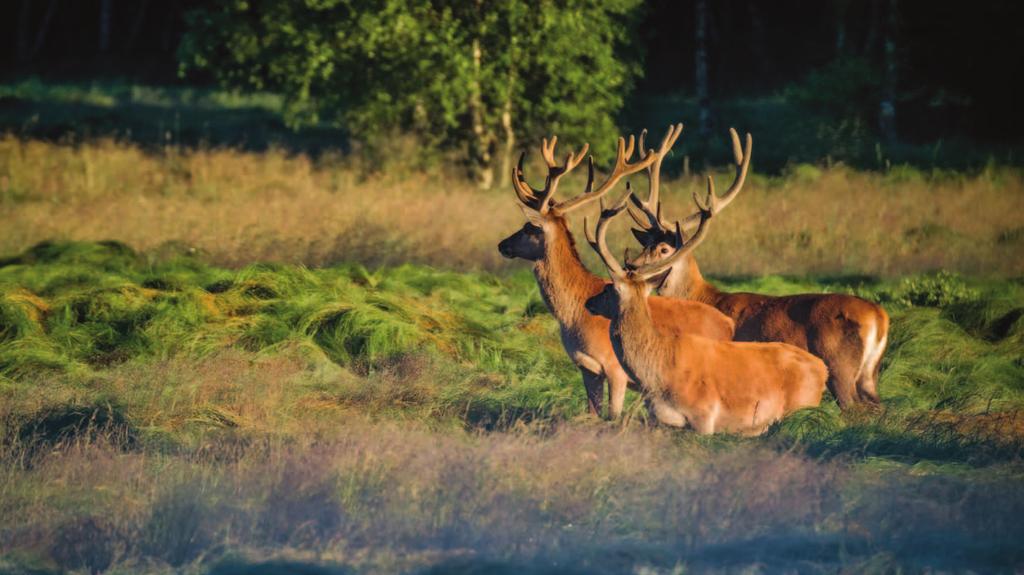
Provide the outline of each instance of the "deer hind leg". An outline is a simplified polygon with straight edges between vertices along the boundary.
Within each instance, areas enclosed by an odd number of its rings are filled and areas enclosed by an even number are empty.
[[[609,417],[612,419],[618,419],[621,415],[623,410],[626,392],[630,379],[623,369],[613,370],[607,374],[608,382],[609,408]]]
[[[652,398],[650,404],[652,412],[658,423],[673,427],[686,427],[689,422],[686,416],[663,399],[657,398]]]
[[[600,417],[602,410],[602,399],[605,376],[600,372],[596,373],[588,369],[581,367],[580,371],[582,375],[584,387],[586,392],[588,405],[588,412],[592,415]]]
[[[878,334],[873,329],[871,339],[865,338],[865,347],[864,360],[856,384],[858,396],[861,401],[871,404],[880,404],[880,399],[877,388],[881,360],[887,344],[887,333]]]
[[[861,350],[859,343],[847,340],[838,345],[824,346],[810,352],[821,358],[828,368],[828,377],[826,381],[826,386],[833,396],[841,409],[846,409],[857,402],[856,384],[860,369]]]

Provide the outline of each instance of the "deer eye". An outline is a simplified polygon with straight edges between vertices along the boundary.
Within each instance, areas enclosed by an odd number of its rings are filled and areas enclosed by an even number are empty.
[[[660,251],[662,255],[663,254],[668,254],[669,252],[669,248],[667,247],[662,247]]]

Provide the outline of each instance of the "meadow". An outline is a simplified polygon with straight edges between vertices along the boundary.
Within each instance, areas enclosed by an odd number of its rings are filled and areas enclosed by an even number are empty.
[[[58,142],[7,134],[0,142],[0,569],[14,573],[275,573],[500,572],[1005,571],[1024,567],[1024,466],[1024,262],[1024,174],[994,165],[969,173],[895,166],[881,173],[795,163],[778,175],[754,177],[697,254],[703,269],[725,288],[781,294],[809,291],[851,292],[885,305],[893,321],[881,378],[882,410],[841,413],[827,396],[820,408],[795,413],[760,438],[702,437],[650,425],[633,394],[622,422],[586,417],[579,375],[566,356],[526,263],[501,259],[495,244],[523,224],[510,189],[476,190],[453,166],[431,167],[403,161],[401,138],[395,160],[377,165],[350,154],[168,145],[150,149],[117,137]],[[699,175],[668,181],[665,202],[682,216]],[[584,245],[582,255],[593,271],[602,269]],[[625,245],[624,226],[612,240]]]

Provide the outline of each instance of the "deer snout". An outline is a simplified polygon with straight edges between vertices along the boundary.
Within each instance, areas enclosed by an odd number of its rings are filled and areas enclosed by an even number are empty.
[[[511,252],[511,248],[509,244],[509,238],[507,238],[498,244],[498,250],[501,254],[503,256],[510,259],[514,258],[514,256]]]

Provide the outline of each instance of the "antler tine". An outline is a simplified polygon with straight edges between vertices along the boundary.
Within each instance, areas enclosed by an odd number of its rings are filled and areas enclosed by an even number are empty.
[[[550,207],[550,200],[556,190],[560,178],[578,166],[587,155],[589,144],[584,144],[579,153],[569,152],[566,157],[563,165],[557,165],[554,154],[558,139],[556,135],[549,140],[545,137],[542,141],[541,154],[548,168],[548,174],[545,180],[545,186],[543,190],[537,190],[528,185],[523,178],[523,170],[522,166],[525,153],[521,155],[517,166],[513,171],[513,184],[516,192],[521,202],[543,213],[547,212]]]
[[[635,138],[631,135],[628,146],[624,137],[619,137],[617,155],[614,167],[606,180],[594,191],[590,185],[584,193],[558,204],[555,208],[560,214],[565,214],[584,205],[600,198],[606,194],[625,176],[635,173],[648,167],[656,158],[656,154],[651,153],[640,159],[635,163],[628,163],[635,149]],[[623,198],[623,206],[626,198]]]
[[[597,253],[607,268],[613,279],[625,277],[625,271],[612,254],[607,245],[606,239],[609,222],[622,212],[626,205],[627,196],[625,195],[610,208],[605,208],[601,198],[601,211],[596,228],[596,235],[590,231],[588,219],[584,216],[584,231],[588,242]]]
[[[746,133],[744,149],[740,145],[740,139],[734,128],[730,128],[730,134],[733,150],[735,167],[735,177],[733,182],[723,195],[715,198],[718,210],[724,209],[732,202],[742,189],[747,175],[751,158],[752,138],[750,133]],[[696,212],[686,217],[682,222],[685,228],[700,220],[700,213]]]
[[[630,207],[630,214],[639,226],[647,230],[654,229],[667,229],[669,225],[660,218],[660,172],[662,162],[677,140],[683,129],[683,124],[670,125],[658,149],[655,160],[647,169],[648,173],[649,191],[646,201],[641,200],[636,195],[632,198],[633,204],[644,213],[640,214]],[[646,129],[641,135],[641,147],[643,144],[643,137],[646,133]],[[641,216],[646,216],[646,223]]]
[[[512,180],[514,189],[520,201],[528,206],[536,202],[537,196],[540,192],[527,184],[523,178],[523,164],[526,153],[522,151],[517,164],[512,170]]]
[[[709,227],[708,223],[718,209],[717,198],[714,193],[714,187],[712,179],[708,177],[708,194],[707,205],[702,205],[698,197],[694,193],[694,200],[698,208],[698,213],[700,217],[700,222],[697,230],[684,244],[683,240],[682,227],[679,221],[675,221],[675,231],[680,248],[671,255],[661,260],[637,268],[634,273],[648,280],[659,275],[670,268],[698,247],[706,238]]]
[[[584,194],[588,194],[592,192],[595,172],[594,169],[594,161],[592,156],[588,156],[588,180],[586,185],[584,189]]]

